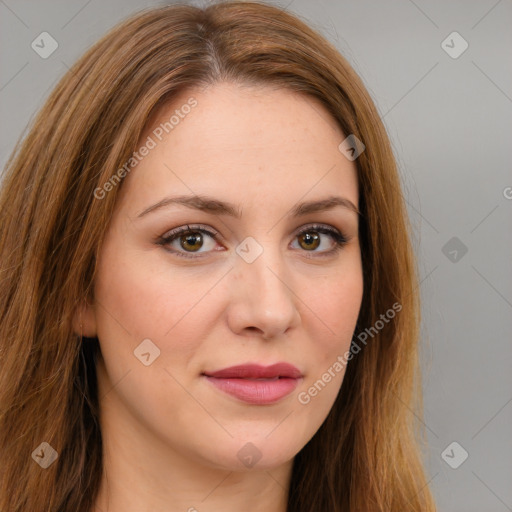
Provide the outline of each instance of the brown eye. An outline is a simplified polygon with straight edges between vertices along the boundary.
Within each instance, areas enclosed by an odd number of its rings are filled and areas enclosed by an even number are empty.
[[[202,247],[203,243],[203,238],[201,233],[196,231],[197,232],[191,232],[187,234],[180,236],[180,245],[184,250],[189,251],[197,251]]]
[[[186,225],[176,229],[159,238],[157,243],[163,246],[175,255],[192,258],[197,257],[202,257],[215,249],[218,233],[204,227]]]
[[[320,257],[334,255],[347,243],[350,237],[346,237],[343,233],[329,226],[315,224],[307,227],[298,232],[293,244],[297,244],[295,248],[301,249],[303,253],[310,253],[307,257]]]
[[[308,231],[310,232],[303,233],[299,235],[299,243],[301,247],[307,250],[314,250],[318,248],[320,244],[320,237],[318,233],[313,231]]]

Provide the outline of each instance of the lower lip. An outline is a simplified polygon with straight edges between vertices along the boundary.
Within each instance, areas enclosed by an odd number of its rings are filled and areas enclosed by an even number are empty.
[[[297,386],[300,379],[296,378],[281,378],[274,380],[256,380],[237,378],[218,378],[205,376],[208,381],[222,391],[246,403],[262,405],[275,403],[290,394]]]

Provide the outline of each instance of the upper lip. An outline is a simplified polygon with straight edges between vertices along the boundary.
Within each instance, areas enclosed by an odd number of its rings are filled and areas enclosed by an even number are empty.
[[[257,364],[246,364],[234,366],[211,372],[204,372],[204,375],[217,378],[251,378],[255,379],[260,378],[273,378],[277,377],[286,378],[298,378],[302,377],[301,371],[296,367],[288,363],[281,362],[268,366],[264,366]]]

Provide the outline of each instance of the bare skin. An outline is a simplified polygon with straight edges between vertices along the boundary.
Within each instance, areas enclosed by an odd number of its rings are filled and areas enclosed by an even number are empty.
[[[285,512],[293,459],[324,422],[340,389],[344,371],[339,372],[307,405],[298,400],[349,348],[362,301],[363,281],[357,214],[344,206],[293,217],[289,215],[297,203],[322,200],[332,196],[344,197],[358,207],[357,168],[337,150],[345,136],[320,103],[291,91],[239,86],[227,83],[184,92],[154,117],[140,144],[192,96],[198,103],[124,179],[113,218],[101,250],[95,284],[95,303],[77,311],[75,323],[82,322],[84,335],[98,337],[103,357],[98,366],[98,375],[105,472],[94,511],[111,512]],[[272,364],[285,361],[296,366],[303,375],[295,391],[273,404],[251,404],[227,394],[212,385],[202,373],[244,363]],[[204,195],[233,204],[242,217],[202,211],[174,203],[139,215],[166,197]],[[218,233],[217,239],[203,232],[200,239],[179,235],[165,246],[154,241],[175,228],[198,225]],[[161,352],[147,367],[133,352],[147,338]],[[308,227],[318,224],[345,235],[348,241],[336,251],[335,237]],[[235,250],[248,236],[254,239],[245,251],[263,251],[249,263]],[[259,461],[250,468],[238,454],[245,445]],[[304,229],[318,242],[310,245],[299,232]]]

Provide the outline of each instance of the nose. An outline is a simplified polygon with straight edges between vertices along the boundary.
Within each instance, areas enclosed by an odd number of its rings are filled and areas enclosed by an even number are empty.
[[[301,320],[297,305],[299,301],[293,290],[294,280],[290,273],[286,269],[278,252],[266,249],[252,264],[237,256],[234,270],[231,274],[231,298],[228,310],[228,324],[233,332],[240,335],[257,334],[264,339],[276,338],[299,325]]]

